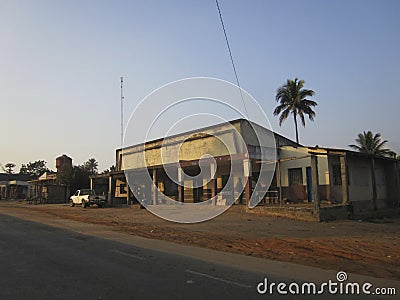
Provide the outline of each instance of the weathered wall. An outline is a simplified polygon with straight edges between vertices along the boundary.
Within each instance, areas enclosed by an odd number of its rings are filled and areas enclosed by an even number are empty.
[[[348,156],[347,160],[349,176],[349,200],[353,202],[354,201],[365,201],[367,200],[372,201],[372,197],[373,193],[372,188],[371,163],[369,159],[349,157]]]
[[[306,221],[319,221],[319,216],[315,215],[313,209],[309,207],[284,206],[281,207],[277,206],[269,206],[261,207],[263,206],[258,206],[252,209],[246,208],[246,212],[260,215],[269,216],[280,217],[297,220]]]
[[[159,166],[172,163],[179,161],[190,161],[200,159],[203,155],[208,154],[215,157],[241,153],[245,152],[245,146],[241,141],[239,134],[228,125],[222,125],[217,128],[213,128],[204,130],[200,133],[193,133],[180,135],[176,137],[167,138],[163,141],[156,141],[148,143],[144,146],[142,145],[126,148],[123,153],[122,165],[122,169],[135,169],[147,167]],[[119,157],[117,152],[117,158]]]
[[[62,203],[67,202],[69,194],[68,196],[66,193],[67,191],[65,186],[53,185],[48,185],[47,188],[47,196],[46,203]],[[42,187],[45,188],[46,188],[46,187]]]
[[[289,186],[289,178],[288,174],[290,169],[295,168],[302,168],[303,185],[307,185],[307,179],[306,168],[311,166],[311,160],[309,155],[310,149],[306,147],[282,147],[279,153],[281,174],[281,182],[283,187]],[[328,161],[325,150],[321,149],[317,151],[313,149],[313,152],[319,152],[323,155],[316,156],[318,157],[318,175],[320,185],[329,185],[329,180]]]

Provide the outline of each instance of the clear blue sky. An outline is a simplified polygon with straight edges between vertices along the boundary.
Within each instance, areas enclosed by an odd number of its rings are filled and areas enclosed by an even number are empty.
[[[235,82],[214,0],[189,1],[31,1],[2,0],[0,4],[0,66],[1,136],[0,163],[15,162],[19,171],[20,164],[44,158],[52,169],[57,156],[65,153],[74,159],[74,164],[79,164],[94,156],[100,163],[100,171],[114,164],[115,150],[119,145],[119,77],[125,77],[125,120],[143,97],[153,90],[171,81],[194,76],[209,76]],[[400,84],[400,1],[345,0],[341,1],[235,1],[219,0],[242,87],[255,97],[265,110],[275,131],[294,139],[293,121],[289,119],[281,128],[272,113],[276,104],[274,97],[277,88],[289,78],[299,77],[306,81],[306,87],[316,91],[315,99],[318,103],[316,122],[308,122],[306,128],[300,128],[300,142],[304,144],[345,148],[364,130],[380,132],[390,148],[400,153],[399,117],[400,103],[398,91]]]

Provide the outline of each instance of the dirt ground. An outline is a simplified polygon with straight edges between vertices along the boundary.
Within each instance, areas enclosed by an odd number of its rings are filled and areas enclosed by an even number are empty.
[[[196,224],[178,224],[163,220],[136,206],[129,208],[102,208],[92,207],[84,209],[80,207],[70,207],[66,204],[58,205],[30,205],[20,201],[0,201],[0,214],[15,211],[28,211],[36,216],[70,219],[90,223],[110,226],[114,230],[122,230],[130,234],[155,239],[160,239],[168,241],[253,256],[295,263],[329,269],[338,270],[377,277],[400,280],[400,219],[381,219],[352,221],[348,220],[323,223],[295,221],[286,219],[261,216],[246,213],[243,207],[231,207],[227,212],[212,220]]]

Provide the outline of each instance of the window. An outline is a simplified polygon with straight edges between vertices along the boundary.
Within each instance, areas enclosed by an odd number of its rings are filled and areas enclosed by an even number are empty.
[[[120,189],[119,193],[122,194],[123,194],[127,193],[125,189],[126,188],[126,184],[122,183],[121,183],[119,187]]]
[[[333,179],[333,184],[336,185],[342,185],[341,170],[341,166],[338,164],[334,164],[336,165],[332,165]]]
[[[292,169],[288,169],[289,182],[289,186],[295,185],[298,184],[303,185],[303,179],[302,168],[294,168]]]

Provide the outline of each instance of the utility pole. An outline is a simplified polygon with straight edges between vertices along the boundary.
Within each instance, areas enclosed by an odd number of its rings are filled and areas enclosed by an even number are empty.
[[[120,77],[121,86],[120,87],[120,107],[121,111],[120,112],[121,123],[120,127],[121,125],[120,131],[121,129],[121,138],[120,142],[121,146],[121,150],[123,147],[123,129],[124,125],[123,120],[123,102],[124,98],[123,93],[123,77]]]

